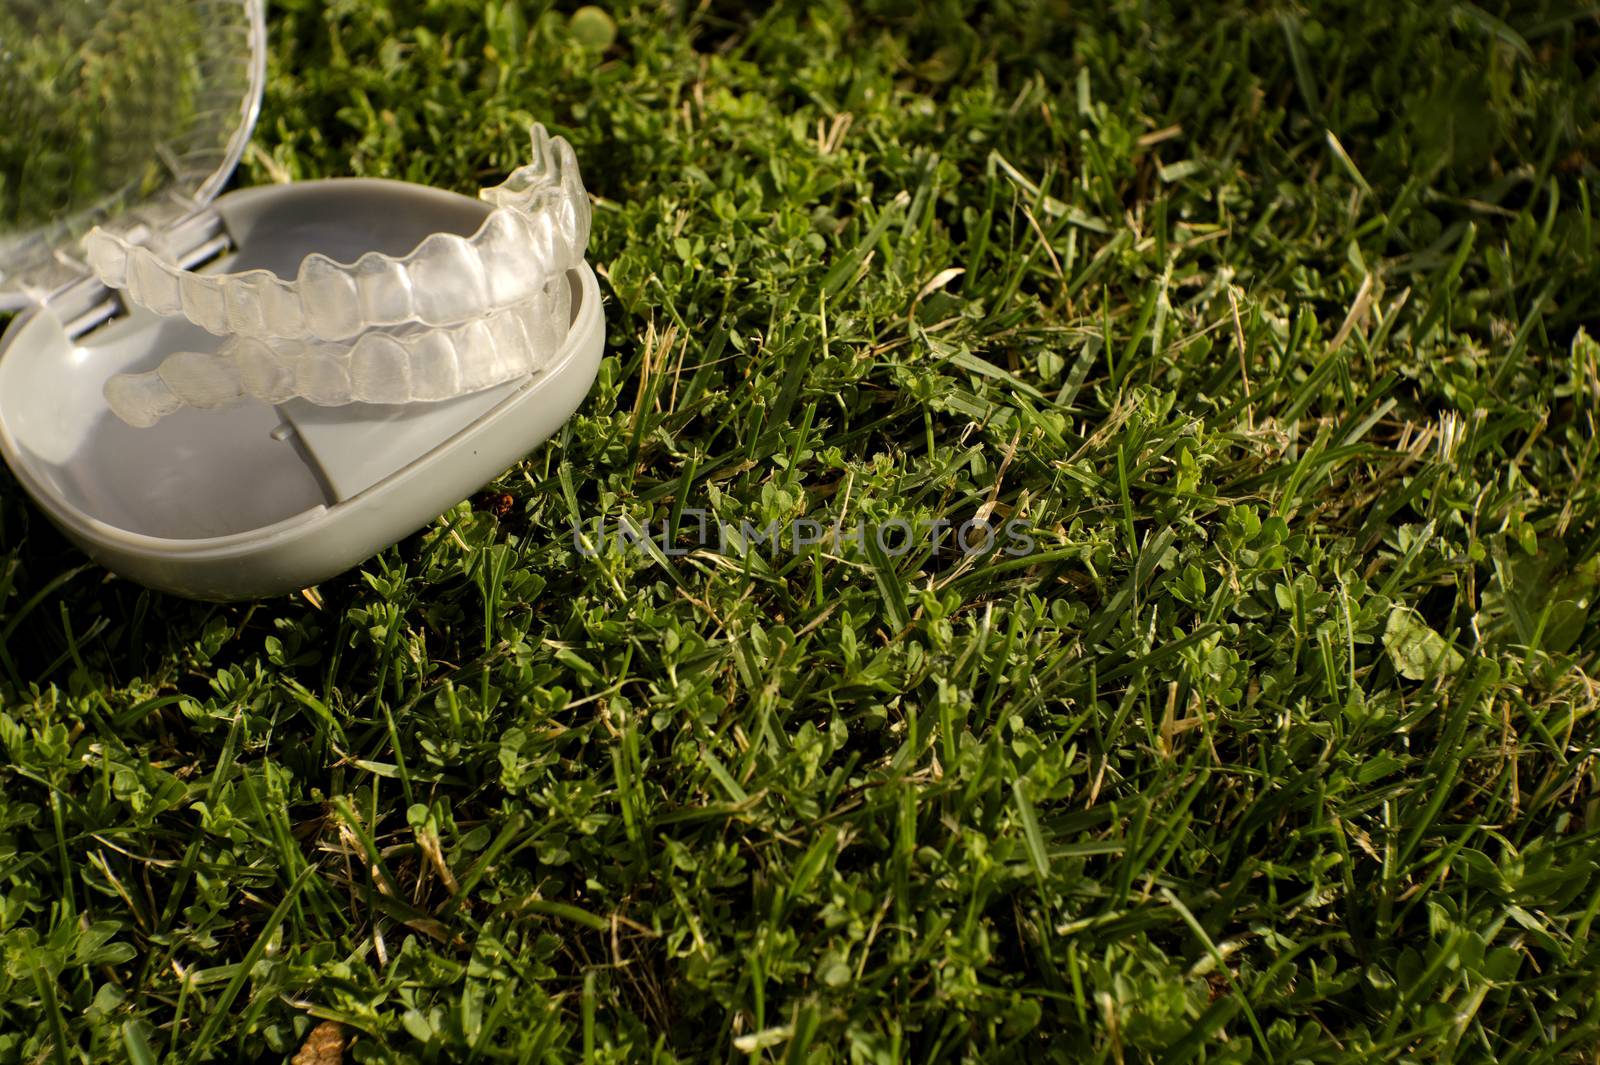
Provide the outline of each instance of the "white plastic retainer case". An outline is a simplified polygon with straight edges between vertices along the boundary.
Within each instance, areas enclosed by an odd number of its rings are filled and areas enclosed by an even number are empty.
[[[398,258],[438,231],[471,236],[491,210],[482,200],[410,183],[365,179],[334,179],[249,188],[214,198],[241,156],[258,111],[264,81],[265,41],[261,0],[67,0],[12,0],[0,19],[44,22],[80,56],[100,50],[127,61],[144,36],[191,53],[178,84],[187,109],[165,127],[132,171],[123,161],[88,198],[75,191],[49,219],[28,219],[0,184],[0,309],[22,309],[0,340],[0,454],[34,501],[85,552],[119,575],[176,595],[219,600],[271,596],[315,584],[360,562],[422,527],[526,455],[571,417],[594,381],[603,349],[604,325],[597,282],[586,262],[568,272],[572,321],[565,341],[545,369],[479,392],[429,404],[317,406],[299,398],[273,406],[251,399],[222,410],[181,409],[148,428],[134,428],[113,415],[101,390],[112,375],[151,370],[176,351],[215,352],[223,339],[179,317],[162,317],[129,303],[97,280],[83,259],[82,236],[95,223],[204,273],[262,268],[289,278],[312,252],[347,263],[372,250]],[[0,141],[29,135],[5,109],[20,106],[0,89]],[[164,91],[121,85],[129,107],[147,112]],[[97,8],[77,27],[72,12]]]

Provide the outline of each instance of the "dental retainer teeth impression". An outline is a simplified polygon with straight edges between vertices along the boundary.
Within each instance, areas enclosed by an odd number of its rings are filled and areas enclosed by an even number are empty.
[[[298,397],[318,406],[434,402],[481,391],[545,368],[560,350],[568,333],[571,294],[566,275],[584,259],[592,216],[575,155],[567,141],[533,125],[531,162],[478,195],[494,207],[472,237],[435,232],[402,257],[370,252],[347,264],[320,254],[306,255],[293,282],[264,269],[228,274],[194,274],[152,249],[97,228],[84,240],[89,263],[102,283],[124,291],[129,301],[163,317],[179,316],[225,339],[217,353],[181,351],[169,356],[153,371],[112,375],[103,393],[114,414],[131,425],[146,428],[185,406],[210,410],[251,398],[273,405]]]

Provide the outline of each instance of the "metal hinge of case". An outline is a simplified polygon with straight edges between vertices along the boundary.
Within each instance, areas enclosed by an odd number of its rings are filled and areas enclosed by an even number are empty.
[[[194,269],[221,256],[233,248],[220,215],[213,207],[206,206],[182,218],[156,235],[143,223],[125,234],[132,241],[150,246],[169,256],[185,269]],[[121,294],[100,282],[85,264],[75,264],[85,276],[60,288],[45,302],[65,325],[69,337],[76,339],[125,312],[126,307]]]

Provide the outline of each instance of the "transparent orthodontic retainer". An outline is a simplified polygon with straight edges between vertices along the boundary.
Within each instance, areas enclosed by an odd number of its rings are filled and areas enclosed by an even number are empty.
[[[288,592],[334,576],[425,525],[528,453],[569,419],[592,385],[602,353],[604,326],[596,278],[582,257],[588,206],[582,195],[517,213],[518,174],[479,199],[403,182],[344,178],[250,188],[212,199],[242,153],[260,98],[265,47],[260,0],[103,0],[97,3],[13,0],[0,17],[49,21],[81,56],[86,48],[126,54],[143,32],[174,48],[189,31],[202,79],[188,78],[193,106],[162,130],[146,160],[90,188],[40,208],[0,199],[0,306],[25,308],[0,340],[0,455],[43,511],[88,554],[123,577],[175,594],[208,599],[255,598]],[[119,87],[145,109],[172,86]],[[454,362],[446,380],[433,373],[440,353]],[[83,27],[67,25],[75,8],[93,8]],[[8,107],[23,107],[0,92],[0,130]]]

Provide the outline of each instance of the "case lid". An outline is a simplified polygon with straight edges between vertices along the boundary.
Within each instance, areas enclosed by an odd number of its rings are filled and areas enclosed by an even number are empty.
[[[250,136],[264,87],[266,47],[262,0],[0,0],[0,310],[14,310],[36,303],[89,274],[78,242],[96,224],[153,243],[179,220],[204,207],[228,181]]]

